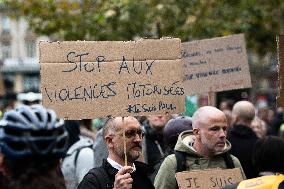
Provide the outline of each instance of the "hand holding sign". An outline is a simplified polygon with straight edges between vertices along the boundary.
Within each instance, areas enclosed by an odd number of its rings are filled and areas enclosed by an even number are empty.
[[[130,166],[125,166],[115,175],[114,188],[115,189],[130,189],[132,188],[132,184],[133,180],[131,177],[130,173],[132,172],[132,167]]]

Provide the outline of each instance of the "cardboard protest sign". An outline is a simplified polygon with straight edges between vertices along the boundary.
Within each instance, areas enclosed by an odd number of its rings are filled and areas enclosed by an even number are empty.
[[[243,33],[226,37],[222,37],[182,43],[182,57],[185,61],[184,68],[184,83],[186,95],[200,94],[210,92],[216,92],[220,91],[251,87],[251,82],[244,37]]]
[[[239,168],[236,168],[232,169],[227,169],[221,170],[223,169],[202,170],[187,171],[176,173],[176,179],[178,183],[179,189],[214,189],[218,188],[218,189],[227,185],[231,185],[239,182],[243,180],[243,178],[241,172]]]
[[[181,49],[181,43],[180,39],[174,39],[166,38],[158,40],[152,39],[125,42],[121,41],[84,41],[62,42],[42,42],[39,44],[41,69],[41,89],[43,96],[43,105],[53,109],[62,117],[66,119],[83,119],[99,117],[104,117],[108,115],[117,116],[163,114],[166,112],[173,113],[179,113],[184,111],[184,90],[182,82],[182,61],[180,53]]]
[[[284,107],[284,64],[284,36],[282,35],[278,36],[277,37],[277,42],[278,60],[278,89],[277,102],[277,106],[280,107]]]

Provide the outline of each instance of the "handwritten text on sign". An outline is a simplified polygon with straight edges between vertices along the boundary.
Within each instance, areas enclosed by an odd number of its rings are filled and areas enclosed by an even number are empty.
[[[184,78],[186,89],[186,94],[188,95],[219,91],[251,87],[251,82],[248,64],[244,39],[244,35],[240,34],[227,37],[217,38],[183,43],[182,56],[185,61],[183,66],[184,72]]]
[[[57,55],[51,54],[51,59],[46,58],[41,59],[41,70],[43,101],[44,105],[51,107],[59,112],[59,115],[69,119],[76,119],[102,117],[109,115],[117,116],[134,115],[143,115],[164,113],[183,112],[183,107],[184,91],[181,74],[182,64],[177,50],[176,56],[172,56],[172,58],[165,59],[161,53],[155,55],[155,57],[149,55],[149,59],[142,59],[139,57],[132,57],[127,55],[127,51],[121,53],[121,56],[114,59],[109,58],[108,53],[94,54],[95,48],[89,51],[74,50],[74,44],[70,43],[62,43],[57,46],[64,46],[61,54]],[[143,51],[146,45],[154,49],[157,42],[161,43],[165,40],[140,41],[144,46],[140,49],[141,53],[147,53],[146,49]],[[55,52],[57,47],[52,46],[49,50]],[[181,47],[176,42],[177,39],[171,39],[177,44],[175,48]],[[58,59],[58,55],[63,57],[55,61],[52,58]],[[84,41],[78,44],[84,47]],[[40,43],[43,45],[50,45],[50,43]],[[120,43],[123,49],[123,42],[113,42]],[[97,44],[93,44],[98,48],[101,48]],[[40,53],[45,53],[42,48]]]
[[[218,188],[218,189],[227,185],[231,185],[239,182],[243,180],[240,169],[238,168],[234,168],[236,169],[227,169],[223,170],[219,169],[213,170],[205,170],[193,171],[176,173],[176,178],[178,183],[179,189],[213,189]]]

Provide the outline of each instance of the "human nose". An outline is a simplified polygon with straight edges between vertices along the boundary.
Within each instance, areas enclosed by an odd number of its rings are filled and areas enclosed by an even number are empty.
[[[222,129],[220,131],[220,138],[225,138],[226,136],[226,131]]]
[[[140,142],[141,141],[143,137],[142,132],[141,134],[136,132],[134,137],[134,141],[136,141]]]

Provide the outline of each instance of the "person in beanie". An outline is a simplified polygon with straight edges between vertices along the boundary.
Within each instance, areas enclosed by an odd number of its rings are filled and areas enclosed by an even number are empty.
[[[179,134],[183,132],[184,131],[192,130],[192,121],[191,117],[185,116],[178,116],[180,117],[173,118],[167,122],[163,131],[163,139],[165,147],[165,157],[161,158],[160,163],[156,164],[153,168],[153,170],[150,176],[152,182],[154,183],[154,180],[162,163],[167,156],[175,153],[174,150],[174,148],[177,142]]]

